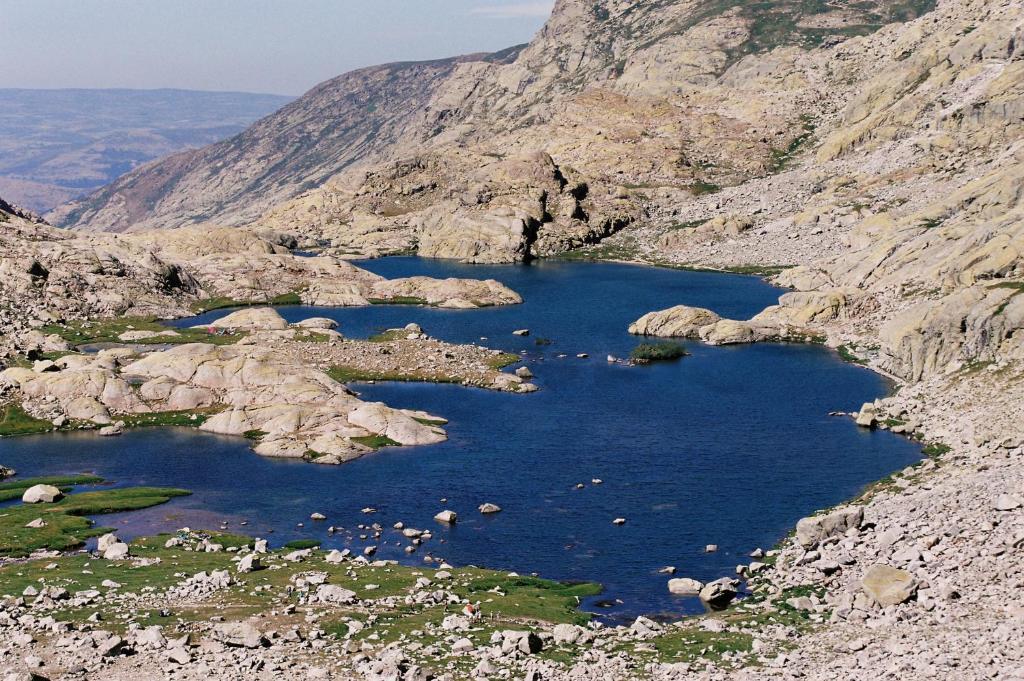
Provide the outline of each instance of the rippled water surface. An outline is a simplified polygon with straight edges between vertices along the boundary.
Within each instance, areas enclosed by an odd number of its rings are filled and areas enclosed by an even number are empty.
[[[714,348],[688,342],[689,356],[672,363],[630,368],[606,363],[606,355],[626,356],[640,340],[625,333],[628,324],[643,313],[681,303],[708,307],[725,316],[745,318],[774,302],[780,292],[755,278],[606,264],[548,262],[530,266],[471,266],[406,257],[362,263],[369,269],[389,277],[419,274],[499,279],[524,295],[524,305],[463,312],[391,305],[352,309],[284,307],[281,313],[293,322],[309,316],[332,316],[346,335],[357,337],[416,321],[432,336],[523,353],[542,391],[524,396],[447,385],[409,384],[356,385],[364,398],[433,412],[450,419],[448,442],[436,446],[388,449],[338,468],[267,459],[252,454],[244,441],[183,430],[136,431],[111,440],[80,432],[0,441],[0,461],[26,475],[94,471],[118,485],[175,485],[195,493],[158,508],[101,519],[134,534],[231,522],[233,528],[270,536],[273,543],[312,535],[329,545],[362,547],[355,524],[372,521],[435,529],[435,538],[410,560],[402,553],[398,533],[387,531],[379,555],[418,562],[427,551],[453,562],[537,573],[549,578],[600,581],[606,592],[584,606],[615,604],[600,611],[609,616],[699,611],[697,601],[669,596],[661,566],[677,565],[677,575],[707,580],[731,573],[753,548],[771,546],[803,515],[850,497],[866,484],[918,459],[919,447],[891,434],[858,429],[850,420],[827,416],[830,410],[853,410],[887,390],[883,379],[816,346],[771,344]],[[440,527],[431,518],[444,507],[460,513],[456,527]],[[498,503],[504,512],[484,518],[475,510],[483,502]],[[313,510],[328,515],[324,524],[307,520]],[[330,523],[347,529],[331,538],[325,532]],[[187,323],[197,323],[226,314],[219,311]],[[380,510],[372,517],[359,512],[368,505]],[[510,334],[521,327],[532,331],[526,338]],[[705,544],[718,544],[718,553],[703,553]]]

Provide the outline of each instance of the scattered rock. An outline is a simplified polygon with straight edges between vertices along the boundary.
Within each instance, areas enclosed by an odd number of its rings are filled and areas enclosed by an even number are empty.
[[[862,507],[857,506],[839,509],[828,514],[806,517],[799,520],[796,527],[796,540],[803,546],[809,549],[827,538],[842,535],[852,528],[859,528],[863,522],[864,512]]]
[[[710,606],[717,608],[724,607],[736,597],[737,593],[738,581],[730,578],[721,578],[707,584],[699,591],[699,598]]]
[[[238,562],[237,571],[240,573],[247,573],[260,570],[262,566],[259,555],[255,553],[251,553],[242,557]]]
[[[1021,508],[1024,503],[1019,496],[1011,494],[1001,494],[996,500],[994,504],[995,511],[1011,511]]]
[[[701,582],[697,580],[689,578],[676,578],[668,580],[668,588],[669,592],[675,595],[688,596],[693,596],[700,595],[705,585]]]
[[[254,626],[245,622],[230,622],[216,624],[211,632],[214,639],[228,646],[252,649],[259,648],[267,645],[267,638]]]
[[[906,571],[882,564],[876,564],[870,568],[861,579],[861,586],[865,593],[876,603],[882,607],[886,607],[902,603],[913,597],[919,585],[912,575]]]
[[[434,518],[437,522],[448,524],[455,524],[457,521],[457,514],[453,511],[447,509],[436,514]]]

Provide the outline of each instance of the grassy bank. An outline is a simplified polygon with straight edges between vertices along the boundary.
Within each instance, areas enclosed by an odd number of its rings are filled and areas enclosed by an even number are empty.
[[[251,538],[223,533],[201,533],[211,541],[222,545],[225,550],[213,553],[191,551],[181,547],[164,547],[171,534],[139,539],[131,543],[131,554],[150,563],[141,568],[130,561],[97,561],[85,553],[0,567],[0,594],[20,594],[28,585],[39,587],[41,581],[73,592],[91,589],[106,591],[103,580],[119,582],[121,592],[143,593],[143,602],[132,606],[129,618],[121,617],[126,610],[109,600],[77,606],[68,604],[54,614],[60,620],[82,622],[98,610],[106,628],[121,632],[134,622],[144,625],[173,623],[206,622],[215,614],[234,621],[274,609],[280,613],[282,602],[296,603],[303,590],[292,590],[295,577],[312,569],[327,573],[327,582],[354,591],[360,599],[381,599],[417,591],[417,578],[434,576],[432,569],[391,564],[326,563],[322,552],[301,563],[283,561],[283,555],[292,550],[315,547],[316,541],[293,543],[261,557],[263,565],[275,567],[239,576],[243,582],[219,591],[216,599],[176,607],[160,594],[192,574],[217,570],[236,572],[230,549],[251,546]],[[450,569],[451,579],[435,579],[436,586],[482,604],[484,623],[470,636],[489,636],[492,630],[524,627],[541,623],[585,623],[591,616],[576,609],[581,598],[601,592],[599,585],[591,583],[569,584],[472,567]],[[437,625],[455,609],[433,604],[425,605],[372,606],[379,617],[355,638],[376,643],[395,641],[415,630],[425,631],[423,643],[440,642],[448,634],[438,627],[426,627],[427,622]],[[368,624],[366,603],[328,608],[321,625],[330,634],[346,635],[352,618]],[[160,616],[159,609],[172,607],[171,619]],[[296,624],[303,623],[301,610],[293,616]],[[287,623],[278,617],[278,626]]]
[[[55,425],[50,421],[33,417],[29,414],[18,403],[9,403],[0,407],[0,437],[24,435],[49,432],[55,430]]]
[[[0,556],[25,556],[38,549],[65,550],[81,546],[86,539],[107,532],[105,528],[95,526],[92,520],[85,516],[137,510],[165,503],[174,497],[190,494],[185,490],[169,488],[137,487],[112,489],[71,494],[54,503],[28,504],[17,504],[0,509]],[[40,478],[19,480],[0,487],[7,499],[20,497],[24,490],[36,484],[50,484],[67,491],[76,484],[92,484],[103,481],[95,476],[74,476],[65,478]],[[35,519],[43,519],[43,527],[25,527]]]
[[[245,333],[221,334],[210,334],[206,329],[174,328],[166,325],[154,317],[126,317],[84,321],[78,320],[62,325],[56,324],[43,327],[42,332],[46,334],[55,334],[74,346],[101,343],[125,343],[145,345],[164,344],[208,343],[219,345],[232,344],[244,337]],[[128,341],[121,340],[120,335],[134,331],[146,331],[161,334],[147,338]]]
[[[198,314],[220,309],[243,307],[266,306],[301,305],[301,291],[294,291],[269,298],[263,301],[240,300],[227,297],[213,297],[201,300],[193,304],[193,310]]]

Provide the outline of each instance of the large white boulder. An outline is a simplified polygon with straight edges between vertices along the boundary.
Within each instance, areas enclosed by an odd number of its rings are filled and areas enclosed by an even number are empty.
[[[668,588],[669,592],[675,595],[690,596],[695,596],[699,594],[704,587],[703,583],[697,580],[689,578],[676,578],[668,580]]]
[[[683,305],[679,305],[674,307],[646,314],[630,325],[628,330],[630,334],[664,337],[698,338],[700,328],[716,323],[721,319],[719,315],[707,309]]]
[[[214,321],[207,325],[216,328],[253,331],[266,330],[284,330],[288,328],[288,322],[277,312],[273,308],[265,307],[258,307],[238,310]]]
[[[27,504],[44,503],[52,503],[62,498],[62,494],[60,490],[54,486],[42,484],[38,484],[26,489],[22,496],[22,502]]]

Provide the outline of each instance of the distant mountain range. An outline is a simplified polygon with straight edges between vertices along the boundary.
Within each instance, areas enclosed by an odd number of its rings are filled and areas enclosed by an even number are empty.
[[[68,200],[87,194],[145,163],[190,148],[208,145],[238,132],[293,100],[287,96],[245,93],[177,90],[81,89],[38,90],[34,89],[0,89],[0,196],[41,214]]]

